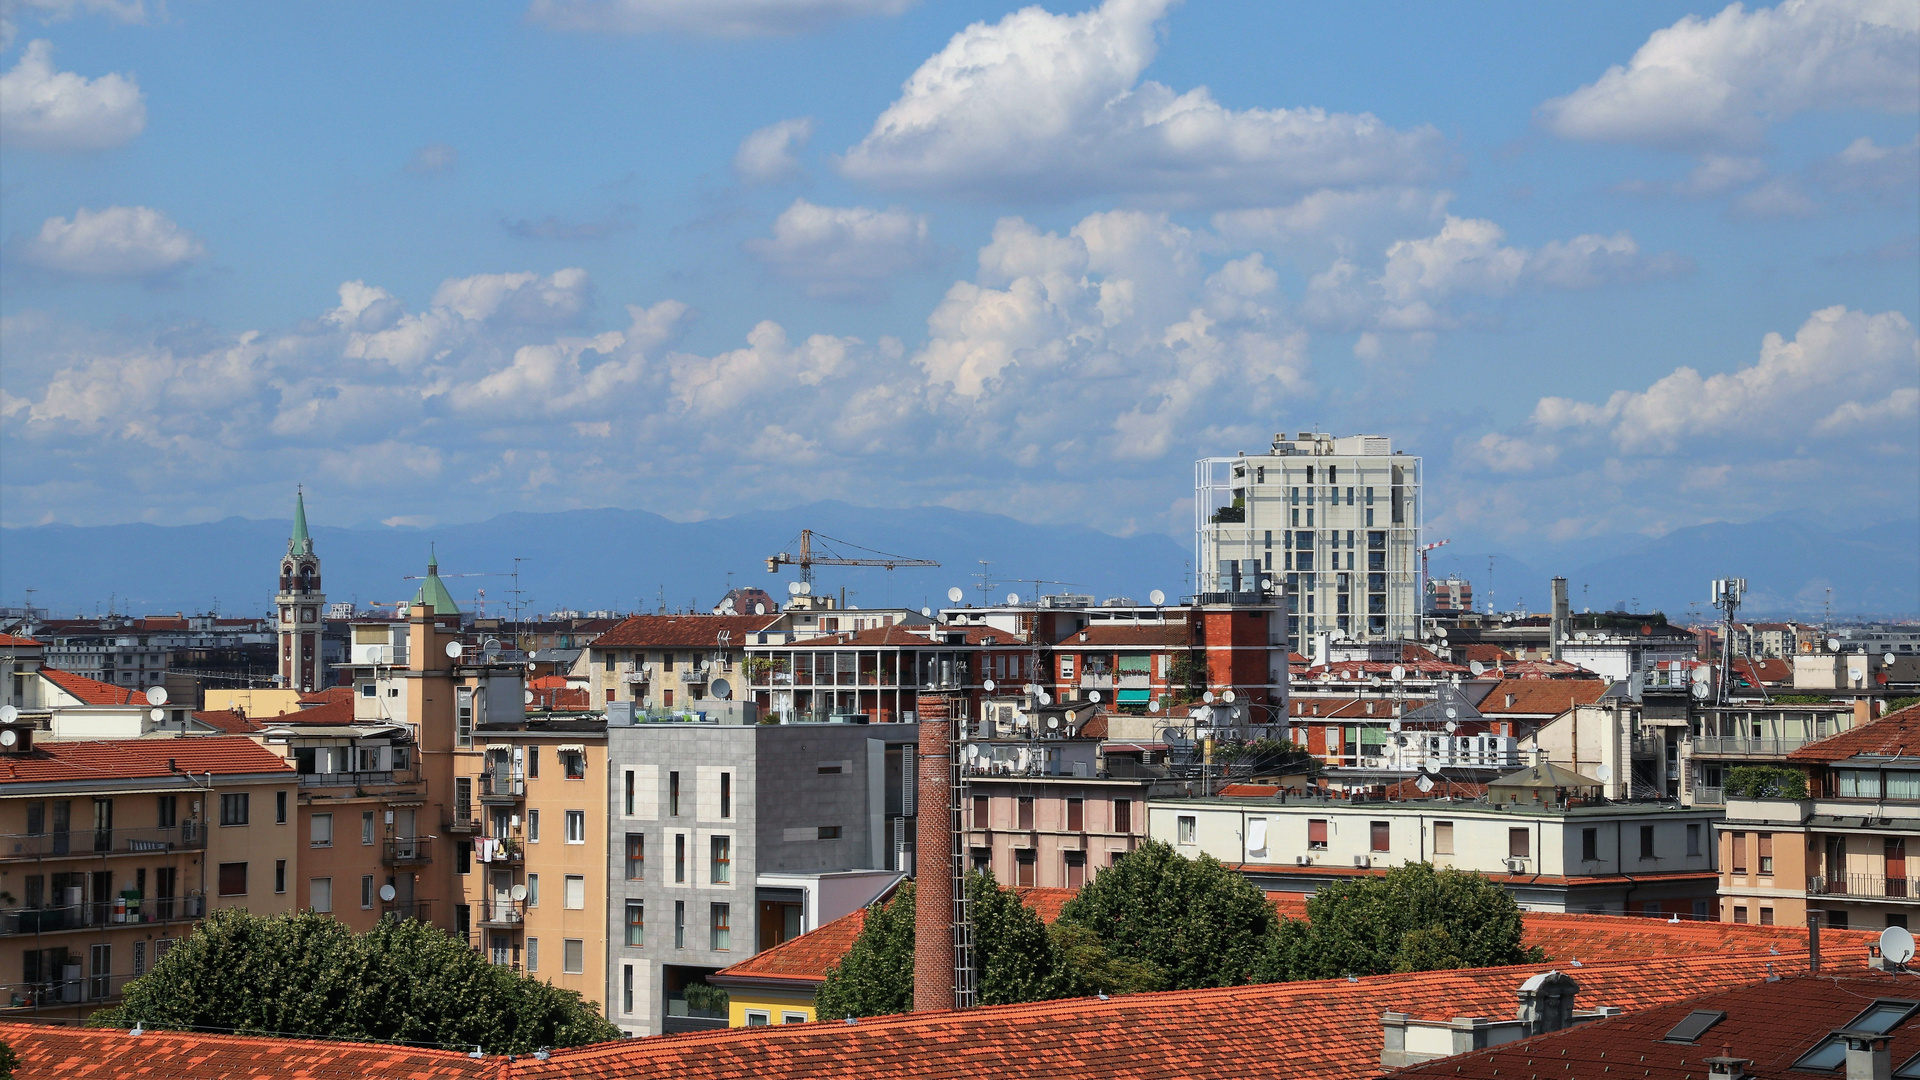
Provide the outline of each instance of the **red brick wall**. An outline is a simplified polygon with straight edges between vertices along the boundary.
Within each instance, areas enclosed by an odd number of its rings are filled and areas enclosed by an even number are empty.
[[[917,698],[916,709],[919,724],[917,800],[915,971],[914,1011],[938,1011],[954,1009],[952,918],[951,827],[950,699],[937,695],[923,695]]]

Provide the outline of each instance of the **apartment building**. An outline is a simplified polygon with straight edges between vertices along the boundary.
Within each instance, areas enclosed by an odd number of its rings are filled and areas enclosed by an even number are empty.
[[[1718,811],[1684,809],[1670,804],[1609,803],[1599,799],[1598,782],[1545,765],[1527,768],[1488,787],[1489,795],[1474,799],[1420,798],[1396,802],[1264,796],[1223,796],[1153,799],[1147,806],[1147,834],[1190,856],[1206,853],[1238,869],[1267,891],[1310,893],[1327,884],[1417,861],[1482,873],[1505,886],[1525,910],[1712,918],[1716,885],[1714,830]]]
[[[920,690],[935,687],[966,695],[974,708],[997,670],[1011,680],[1025,680],[1036,670],[1033,644],[1014,631],[986,623],[947,623],[920,626],[894,625],[803,637],[773,629],[752,635],[747,647],[752,699],[763,713],[787,720],[821,721],[843,716],[878,723],[910,722]]]
[[[1421,458],[1394,451],[1387,437],[1366,435],[1337,438],[1326,433],[1302,432],[1291,441],[1279,432],[1266,452],[1196,462],[1196,592],[1202,595],[1251,593],[1285,597],[1287,644],[1296,653],[1317,632],[1334,632],[1361,641],[1414,640],[1419,636],[1421,593],[1419,551],[1423,510]]]
[[[587,659],[590,699],[598,709],[617,703],[630,703],[637,712],[697,709],[701,701],[743,700],[748,676],[743,666],[749,637],[780,619],[777,611],[763,614],[630,616],[594,640],[588,648]]]
[[[1721,851],[1720,918],[1726,921],[1805,925],[1809,910],[1821,911],[1824,925],[1875,930],[1888,926],[1920,926],[1920,791],[1920,706],[1913,706],[1867,724],[1794,748],[1782,755],[1786,766],[1807,771],[1807,798],[1756,798],[1730,793],[1719,828]],[[1908,865],[1908,850],[1915,851],[1916,865]]]
[[[127,982],[143,974],[212,907],[235,906],[263,915],[293,910],[300,853],[294,805],[295,776],[284,761],[244,737],[86,741],[38,740],[32,727],[0,725],[0,965],[0,1014],[73,1019],[117,1002]]]
[[[1680,799],[1698,806],[1721,806],[1726,802],[1725,786],[1733,769],[1745,765],[1786,765],[1793,751],[1852,729],[1869,719],[1865,703],[1834,702],[1823,704],[1743,704],[1697,707],[1690,711],[1687,731],[1679,749]]]
[[[727,1026],[725,1013],[703,1008],[687,989],[724,968],[863,906],[900,878],[911,861],[915,726],[832,723],[756,724],[748,716],[746,724],[668,720],[608,725],[608,842],[601,872],[610,882],[602,929],[607,945],[609,1019],[633,1035]]]
[[[965,815],[970,866],[989,871],[1004,885],[1029,888],[1078,890],[1091,877],[1140,845],[1147,835],[1145,807],[1152,781],[1101,776],[1002,776],[969,774],[962,808]]]

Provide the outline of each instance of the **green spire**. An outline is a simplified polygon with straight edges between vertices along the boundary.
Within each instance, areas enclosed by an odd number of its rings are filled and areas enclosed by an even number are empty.
[[[459,608],[438,575],[437,554],[430,544],[430,556],[427,575],[412,601],[413,605],[429,605],[434,615],[459,614]]]
[[[289,554],[312,554],[313,545],[309,532],[304,506],[303,488],[297,490],[296,508],[292,534],[289,541]]]

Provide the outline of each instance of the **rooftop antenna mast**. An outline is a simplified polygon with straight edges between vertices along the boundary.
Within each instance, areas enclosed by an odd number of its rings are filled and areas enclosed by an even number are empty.
[[[1732,639],[1735,616],[1747,588],[1747,580],[1740,578],[1714,579],[1712,586],[1712,604],[1723,613],[1719,663],[1719,676],[1715,703],[1722,705],[1727,704],[1730,694]]]

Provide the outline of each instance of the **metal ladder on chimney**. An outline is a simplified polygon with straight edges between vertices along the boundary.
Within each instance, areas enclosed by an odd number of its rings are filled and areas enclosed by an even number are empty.
[[[963,767],[963,739],[949,738],[950,784],[949,791],[950,835],[949,870],[952,880],[952,929],[955,1008],[970,1008],[977,1004],[971,912],[967,893],[966,836],[963,817],[968,801],[968,783]],[[955,715],[949,722],[951,731],[958,733],[967,720]]]

